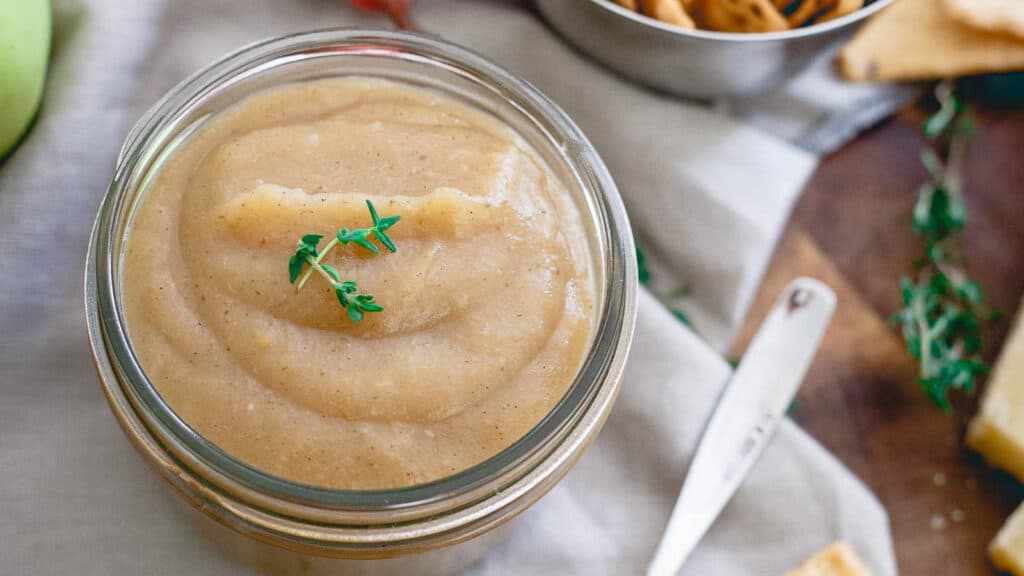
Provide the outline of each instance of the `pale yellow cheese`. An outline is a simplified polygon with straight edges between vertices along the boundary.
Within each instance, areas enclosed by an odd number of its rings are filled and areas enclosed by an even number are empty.
[[[789,573],[785,576],[870,576],[870,573],[853,551],[845,542],[836,542],[819,552],[809,559],[796,570]]]
[[[1017,510],[1007,521],[990,545],[989,552],[992,562],[999,570],[1011,573],[1017,576],[1024,576],[1024,504],[1017,509]]]
[[[994,368],[979,410],[968,430],[967,441],[969,445],[983,455],[990,464],[1008,471],[1024,482],[1024,319],[1023,313],[1018,318]]]
[[[1024,312],[1018,316],[1014,327],[1000,355],[988,384],[979,412],[972,421],[968,431],[967,442],[993,465],[1005,469],[1024,481]],[[999,569],[1010,572],[1018,576],[1024,576],[1024,506],[1021,506],[1009,519],[991,544],[989,550],[992,561]]]
[[[841,50],[838,60],[839,69],[847,79],[855,81],[895,81],[937,79],[983,73],[1024,70],[1024,38],[984,31],[965,24],[947,13],[938,0],[900,0],[865,24],[851,41]]]
[[[1017,0],[944,0],[942,4],[945,11],[952,17],[970,26],[983,31],[1013,35],[1020,38],[1024,38],[1024,2]]]

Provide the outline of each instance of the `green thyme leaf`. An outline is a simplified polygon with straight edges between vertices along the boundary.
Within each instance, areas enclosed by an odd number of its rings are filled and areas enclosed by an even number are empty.
[[[289,258],[289,272],[290,282],[294,284],[305,267],[305,258],[296,253]]]
[[[363,295],[368,299],[364,300],[360,300],[359,303],[360,306],[363,311],[372,312],[378,312],[383,310],[383,307],[373,301],[373,295]]]
[[[646,256],[637,243],[636,253],[638,272],[638,280],[641,285],[646,286],[650,284],[651,277],[650,272],[646,264]]]
[[[392,239],[384,232],[400,220],[400,216],[389,216],[383,218],[379,217],[375,208],[371,201],[368,198],[366,202],[374,225],[373,229],[376,239],[393,253],[398,250]]]
[[[691,323],[690,319],[687,313],[680,309],[676,308],[672,308],[671,312],[675,318],[684,324],[689,326]]]
[[[374,301],[374,296],[370,294],[356,294],[357,287],[355,281],[346,281],[340,283],[335,286],[335,292],[338,299],[341,304],[346,310],[348,316],[352,321],[357,323],[363,319],[365,312],[380,312],[384,308]]]
[[[323,236],[318,234],[306,234],[301,238],[300,245],[308,247],[315,255],[316,248]]]
[[[361,246],[374,254],[381,252],[371,240],[372,236],[392,252],[396,252],[397,248],[392,240],[384,231],[392,226],[400,220],[400,216],[380,217],[371,201],[367,200],[367,206],[373,223],[373,227],[350,230],[343,227],[321,251],[317,249],[324,235],[316,234],[305,234],[297,244],[295,252],[290,258],[288,264],[290,282],[294,284],[298,281],[297,290],[301,290],[312,273],[316,271],[327,281],[334,290],[337,299],[351,321],[357,323],[363,319],[366,312],[382,312],[384,307],[375,302],[373,294],[358,294],[356,281],[350,280],[341,281],[341,275],[338,270],[322,261],[336,245],[352,243]]]
[[[966,149],[966,139],[974,130],[969,108],[958,100],[949,85],[943,84],[935,91],[940,103],[940,110],[925,122],[922,130],[933,146],[922,152],[921,159],[932,179],[919,188],[913,211],[913,230],[921,236],[925,245],[925,256],[916,263],[916,277],[902,277],[900,287],[903,308],[893,316],[893,322],[899,325],[909,353],[919,364],[919,381],[928,397],[943,410],[949,410],[949,394],[951,390],[974,391],[977,380],[987,374],[988,368],[981,358],[981,318],[992,316],[983,303],[982,289],[977,283],[966,278],[958,238],[967,221],[967,212],[961,189],[961,167]]]
[[[364,315],[362,311],[357,307],[351,305],[347,307],[347,313],[349,318],[355,323],[359,323],[363,319]]]
[[[651,279],[651,274],[646,261],[646,256],[638,240],[635,240],[638,275],[638,280],[641,285],[650,287]],[[688,283],[675,288],[667,293],[659,296],[663,301],[670,301],[680,299],[692,292],[692,288]],[[692,324],[689,315],[683,310],[679,308],[669,306],[670,311],[675,318],[685,325],[692,327]]]
[[[371,201],[367,198],[366,203],[371,216],[372,221],[375,227],[380,224],[380,218],[374,206]]]
[[[371,252],[375,254],[379,254],[379,250],[369,239],[372,229],[359,229],[350,231],[345,227],[337,233],[338,240],[343,244],[353,243],[363,247]]]
[[[353,243],[363,247],[375,254],[379,254],[379,249],[370,241],[371,235],[392,253],[397,251],[396,243],[384,232],[400,220],[398,215],[383,217],[379,216],[372,202],[368,199],[366,203],[370,213],[373,227],[351,230],[344,228],[337,233],[337,240],[343,244]]]
[[[296,247],[296,250],[289,260],[289,275],[291,284],[295,282],[301,273],[308,258],[317,258],[317,247],[323,236],[315,234],[307,234],[301,238]]]
[[[383,232],[383,229],[380,229],[375,232],[375,236],[389,251],[393,253],[397,251],[397,248],[392,239],[387,234]]]
[[[379,231],[387,230],[388,229],[400,220],[400,216],[395,215],[393,216],[385,217],[380,219],[376,227]]]
[[[930,140],[936,140],[948,132],[961,108],[959,100],[951,95],[938,95],[940,102],[940,109],[934,114],[926,119],[922,127],[922,133]]]

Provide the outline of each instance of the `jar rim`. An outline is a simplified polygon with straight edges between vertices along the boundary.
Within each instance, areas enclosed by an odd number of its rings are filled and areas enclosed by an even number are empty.
[[[616,395],[635,324],[636,296],[636,259],[628,219],[613,180],[591,144],[567,115],[536,88],[475,52],[433,37],[405,32],[336,28],[288,35],[251,44],[220,59],[174,87],[141,118],[126,138],[110,185],[96,219],[86,265],[86,310],[90,341],[103,386],[115,413],[131,410],[133,414],[116,414],[124,427],[131,427],[137,447],[140,442],[176,463],[175,474],[206,485],[227,502],[235,502],[239,491],[256,491],[256,510],[276,509],[293,518],[345,519],[355,525],[384,510],[391,522],[405,517],[411,521],[458,507],[468,509],[488,500],[479,513],[495,514],[495,495],[511,497],[520,489],[538,485],[545,478],[536,472],[569,467],[582,450],[572,444],[589,441],[593,434],[581,434],[580,423],[599,429]],[[119,222],[130,220],[138,171],[158,153],[179,120],[217,89],[245,74],[259,74],[299,56],[317,57],[341,52],[385,58],[406,57],[490,82],[488,87],[536,123],[559,148],[562,160],[579,182],[601,224],[596,231],[604,248],[606,287],[590,349],[570,388],[544,418],[521,438],[488,459],[455,474],[426,483],[392,489],[350,490],[311,486],[269,474],[235,458],[201,436],[170,408],[147,378],[131,347],[121,309],[119,271],[115,259],[120,239]],[[503,486],[492,486],[496,478],[505,478]],[[269,499],[279,506],[263,506]],[[315,512],[328,511],[326,518]]]

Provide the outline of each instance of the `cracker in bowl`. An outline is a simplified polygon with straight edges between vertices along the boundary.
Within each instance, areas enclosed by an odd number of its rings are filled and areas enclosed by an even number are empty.
[[[714,31],[736,33],[753,33],[774,32],[809,26],[840,17],[860,9],[865,5],[865,0],[612,0],[619,6],[665,23],[691,29],[696,28]]]
[[[694,21],[685,9],[681,0],[640,0],[640,4],[644,14],[661,21],[681,27],[691,29],[696,27]]]
[[[695,9],[701,28],[710,30],[726,32],[741,32],[748,33],[781,31],[789,28],[785,19],[771,0],[696,0]]]

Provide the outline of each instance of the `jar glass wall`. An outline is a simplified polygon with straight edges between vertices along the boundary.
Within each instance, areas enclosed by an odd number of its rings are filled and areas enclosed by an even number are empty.
[[[100,379],[116,418],[142,456],[195,507],[234,529],[262,541],[306,554],[351,558],[379,558],[415,553],[471,539],[501,524],[528,507],[562,478],[598,433],[616,397],[634,327],[636,303],[636,261],[631,232],[622,203],[607,170],[582,133],[560,109],[531,86],[475,53],[436,39],[409,33],[339,29],[293,35],[252,45],[222,59],[174,88],[140,120],[127,138],[96,221],[86,265],[86,309],[90,338]],[[125,323],[121,289],[124,243],[140,200],[167,159],[213,116],[258,91],[290,83],[341,76],[379,77],[430,89],[484,111],[506,123],[537,151],[570,193],[588,228],[597,293],[597,312],[590,350],[572,385],[550,413],[526,435],[501,452],[475,466],[434,482],[389,490],[336,490],[300,484],[262,472],[232,457],[201,436],[173,412],[147,378],[132,349]]]

